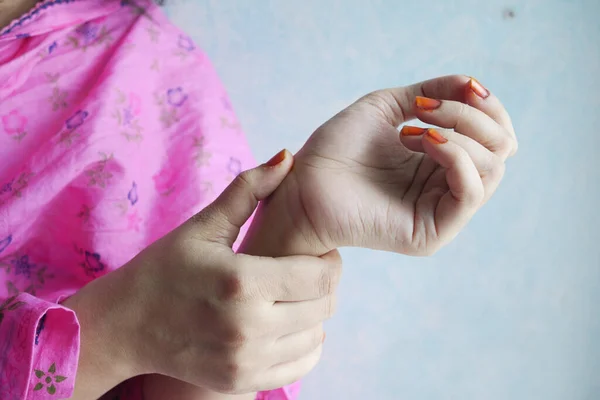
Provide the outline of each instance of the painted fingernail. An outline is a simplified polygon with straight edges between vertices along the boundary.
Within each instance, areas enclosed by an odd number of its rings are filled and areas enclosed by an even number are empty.
[[[438,132],[434,129],[430,129],[432,128],[426,130],[425,138],[431,143],[437,145],[443,144],[447,142],[448,142],[448,140]]]
[[[323,331],[322,342],[323,343],[325,341],[326,337],[326,333],[324,332]]]
[[[264,164],[269,167],[273,167],[280,164],[280,163],[284,161],[287,155],[287,150],[283,149],[274,156],[268,161]]]
[[[432,111],[440,107],[441,105],[441,101],[436,99],[429,98],[420,96],[416,96],[415,103],[416,107],[422,110],[427,111]]]
[[[474,93],[479,97],[483,99],[487,98],[490,94],[490,92],[478,81],[475,78],[471,78],[468,83],[470,90]]]
[[[422,127],[410,126],[407,125],[402,127],[401,131],[401,135],[406,136],[417,136],[421,135],[425,133],[427,129]]]

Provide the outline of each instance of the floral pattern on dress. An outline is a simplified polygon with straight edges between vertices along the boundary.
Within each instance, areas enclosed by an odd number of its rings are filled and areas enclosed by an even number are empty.
[[[140,97],[134,93],[129,93],[127,96],[123,91],[116,89],[116,95],[115,106],[113,112],[113,118],[115,118],[121,134],[127,141],[134,142],[139,142],[143,140],[143,128],[140,121],[141,107],[142,101]]]
[[[46,372],[38,369],[35,370],[35,376],[39,379],[38,383],[34,386],[33,390],[36,391],[40,390],[45,389],[49,395],[55,395],[57,390],[56,386],[67,379],[67,377],[57,374],[55,362],[54,364],[53,362]]]
[[[159,118],[164,128],[169,128],[179,121],[178,113],[178,109],[184,105],[188,99],[188,96],[181,87],[169,88],[165,93],[155,93],[155,102],[160,110],[160,114]]]
[[[107,27],[101,23],[103,21],[96,21],[92,22],[90,21],[81,25],[76,29],[74,34],[70,35],[67,39],[66,44],[71,46],[76,49],[84,51],[88,50],[90,47],[104,45],[108,47],[112,43],[113,39]]]

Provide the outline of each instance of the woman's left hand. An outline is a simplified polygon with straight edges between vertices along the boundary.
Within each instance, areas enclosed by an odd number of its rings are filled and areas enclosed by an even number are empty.
[[[506,159],[517,151],[517,141],[508,113],[497,98],[474,79],[459,75],[443,77],[406,87],[377,91],[362,98],[329,120],[316,131],[296,156],[294,169],[266,204],[262,206],[255,219],[256,227],[270,226],[267,232],[253,226],[248,241],[243,245],[253,247],[251,238],[262,237],[274,242],[279,254],[320,254],[341,246],[355,246],[392,251],[409,255],[430,255],[452,240],[495,191],[504,173]],[[445,129],[426,129],[404,126],[399,136],[397,126],[414,118]]]

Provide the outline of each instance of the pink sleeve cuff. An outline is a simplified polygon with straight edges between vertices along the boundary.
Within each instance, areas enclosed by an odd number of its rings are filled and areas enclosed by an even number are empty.
[[[58,304],[42,300],[26,293],[22,293],[10,298],[0,297],[0,399],[7,400],[20,399],[50,399],[69,398],[73,392],[79,354],[79,325],[74,312]]]

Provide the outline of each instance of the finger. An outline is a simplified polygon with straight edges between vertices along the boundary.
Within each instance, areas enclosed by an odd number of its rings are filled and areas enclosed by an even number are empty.
[[[250,256],[242,254],[236,255],[241,259],[246,271],[253,276],[252,280],[258,285],[257,289],[263,299],[272,302],[293,302],[317,299],[330,295],[335,292],[341,276],[342,268],[342,262],[338,251],[334,250],[320,257],[306,256],[294,256],[275,258]]]
[[[310,353],[322,344],[324,340],[323,324],[319,323],[317,326],[287,335],[280,338],[274,343],[271,353],[273,354],[273,363],[274,365],[297,360]]]
[[[478,172],[473,162],[466,151],[462,147],[441,135],[437,130],[429,129],[423,136],[423,146],[426,153],[433,159],[446,169],[446,181],[448,185],[449,191],[443,195],[436,207],[434,216],[437,234],[443,244],[455,237],[458,232],[469,220],[481,204],[484,198],[484,188]]]
[[[197,236],[201,236],[208,240],[218,242],[231,247],[239,234],[239,230],[252,214],[259,202],[269,196],[280,185],[291,169],[293,162],[293,157],[287,150],[283,150],[266,163],[253,169],[241,172],[214,202],[190,220],[189,224],[196,228]]]
[[[509,132],[490,117],[481,111],[475,108],[460,102],[443,100],[417,96],[415,100],[415,115],[422,121],[427,123],[445,128],[451,129],[472,139],[480,143],[494,153],[499,155],[502,159],[506,159],[513,150],[513,144],[514,140]]]
[[[490,117],[507,131],[513,140],[513,147],[509,156],[515,155],[518,147],[518,144],[514,128],[510,117],[507,111],[498,98],[474,78],[470,78],[465,89],[465,102],[475,108],[481,111]]]
[[[262,374],[257,386],[256,390],[270,390],[288,385],[299,380],[308,374],[318,363],[322,354],[322,343],[313,351],[299,359],[294,361],[280,364],[272,367]]]
[[[465,87],[469,78],[463,75],[450,75],[429,80],[402,87],[398,87],[380,90],[371,93],[361,98],[349,107],[366,108],[376,112],[386,120],[391,125],[396,127],[415,118],[414,109],[413,105],[417,96],[421,96],[458,101],[465,101]]]
[[[485,193],[484,202],[487,201],[496,190],[504,174],[505,168],[503,160],[474,140],[468,137],[450,130],[441,130],[437,130],[444,137],[463,148],[471,159],[477,170],[483,182]],[[401,130],[400,137],[403,144],[412,151],[425,153],[423,136],[428,129],[419,127],[404,125]]]
[[[332,317],[335,313],[337,306],[337,298],[334,294],[319,299],[297,302],[275,303],[272,307],[271,320],[273,324],[277,326],[282,335],[285,335],[304,330],[316,325]]]

